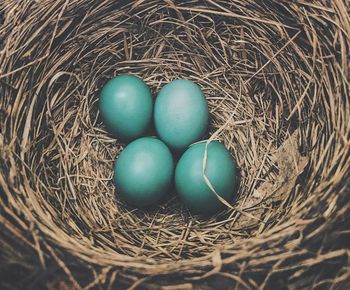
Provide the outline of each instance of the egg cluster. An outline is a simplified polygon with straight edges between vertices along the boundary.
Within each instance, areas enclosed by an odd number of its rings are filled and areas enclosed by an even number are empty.
[[[113,78],[104,85],[100,94],[99,107],[102,118],[109,131],[128,144],[117,158],[114,168],[114,180],[119,196],[130,204],[142,207],[152,205],[165,197],[173,187],[185,205],[194,213],[206,215],[215,213],[223,207],[222,199],[229,201],[233,198],[236,185],[236,168],[235,163],[226,147],[218,141],[205,142],[200,140],[205,137],[207,130],[209,117],[208,106],[204,95],[199,86],[192,81],[183,79],[170,82],[160,90],[154,102],[150,90],[143,80],[133,75],[124,74]],[[158,137],[145,137],[149,131],[152,120]],[[174,156],[181,156],[175,166]]]

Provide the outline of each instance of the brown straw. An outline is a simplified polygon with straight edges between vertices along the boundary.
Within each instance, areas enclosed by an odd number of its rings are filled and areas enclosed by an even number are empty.
[[[346,0],[284,1],[270,0],[142,1],[96,1],[78,0],[60,1],[0,0],[0,274],[0,288],[22,287],[61,289],[123,289],[127,287],[151,289],[281,289],[289,283],[292,289],[350,289],[349,229],[350,211],[350,79],[350,2]],[[239,171],[239,186],[236,198],[218,215],[206,219],[191,215],[178,199],[174,191],[162,202],[150,209],[139,209],[128,206],[119,197],[112,180],[114,161],[125,145],[106,131],[98,112],[98,93],[108,79],[122,72],[141,76],[155,95],[169,81],[181,78],[193,80],[201,87],[208,101],[210,114],[209,136],[223,142],[235,158]]]

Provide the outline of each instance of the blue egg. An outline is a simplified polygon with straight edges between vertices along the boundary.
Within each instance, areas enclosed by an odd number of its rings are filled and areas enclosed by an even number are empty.
[[[108,129],[119,138],[124,141],[130,141],[144,135],[148,128],[152,119],[153,105],[153,101],[150,90],[143,80],[133,75],[123,74],[112,79],[107,82],[102,89],[99,102],[99,107],[102,118]]]
[[[156,130],[160,138],[172,149],[178,151],[183,151],[191,144],[201,139],[207,130],[209,113],[208,112],[208,106],[203,93],[198,85],[189,80],[175,80],[163,87],[156,98],[154,112],[154,121]]]
[[[117,159],[115,164],[114,179],[118,194],[129,203],[136,206],[147,206],[152,204],[163,198],[168,192],[173,181],[174,167],[173,157],[168,147],[159,139],[151,137],[145,137],[135,140],[126,146]]]

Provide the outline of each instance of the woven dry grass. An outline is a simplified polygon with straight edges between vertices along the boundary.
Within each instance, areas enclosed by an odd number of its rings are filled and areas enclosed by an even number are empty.
[[[58,280],[67,281],[66,287],[106,288],[110,285],[160,287],[167,289],[225,287],[244,289],[278,287],[290,282],[295,288],[310,287],[344,287],[350,280],[349,249],[345,246],[349,233],[350,204],[349,200],[350,134],[350,57],[350,5],[348,1],[178,1],[55,1],[26,1],[1,1],[2,21],[0,28],[0,125],[0,184],[3,192],[0,201],[1,246],[4,269],[20,269],[25,273],[46,269],[46,275],[31,281],[33,288],[38,283],[55,288],[64,286],[48,281],[48,273],[57,273]],[[112,181],[113,162],[124,145],[107,132],[100,119],[97,107],[99,90],[106,80],[120,73],[132,73],[144,78],[155,96],[162,86],[173,79],[188,78],[200,85],[208,100],[211,118],[209,135],[222,140],[236,158],[240,171],[240,187],[235,202],[225,211],[208,220],[193,216],[181,205],[174,193],[165,201],[149,210],[131,208],[120,201]]]

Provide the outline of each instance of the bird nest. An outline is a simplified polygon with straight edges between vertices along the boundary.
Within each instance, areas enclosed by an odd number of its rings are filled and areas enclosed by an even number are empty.
[[[0,64],[0,138],[1,184],[0,215],[3,269],[22,269],[23,274],[37,269],[62,276],[58,279],[76,288],[107,287],[113,285],[137,287],[161,287],[171,289],[237,286],[244,289],[269,287],[294,283],[295,287],[341,286],[350,279],[348,254],[343,241],[350,236],[345,222],[350,218],[349,190],[350,142],[349,62],[350,32],[349,2],[345,1],[145,1],[6,1],[0,5],[2,13]],[[224,211],[208,219],[191,215],[173,192],[164,202],[146,210],[131,207],[120,200],[112,179],[114,161],[125,145],[107,131],[101,120],[97,106],[100,89],[107,80],[121,73],[134,74],[144,79],[155,97],[160,88],[174,79],[185,78],[196,82],[202,89],[208,102],[210,117],[209,136],[221,140],[234,156],[239,170],[240,185],[235,200]],[[48,284],[46,275],[35,282]],[[51,272],[50,262],[58,266]]]

